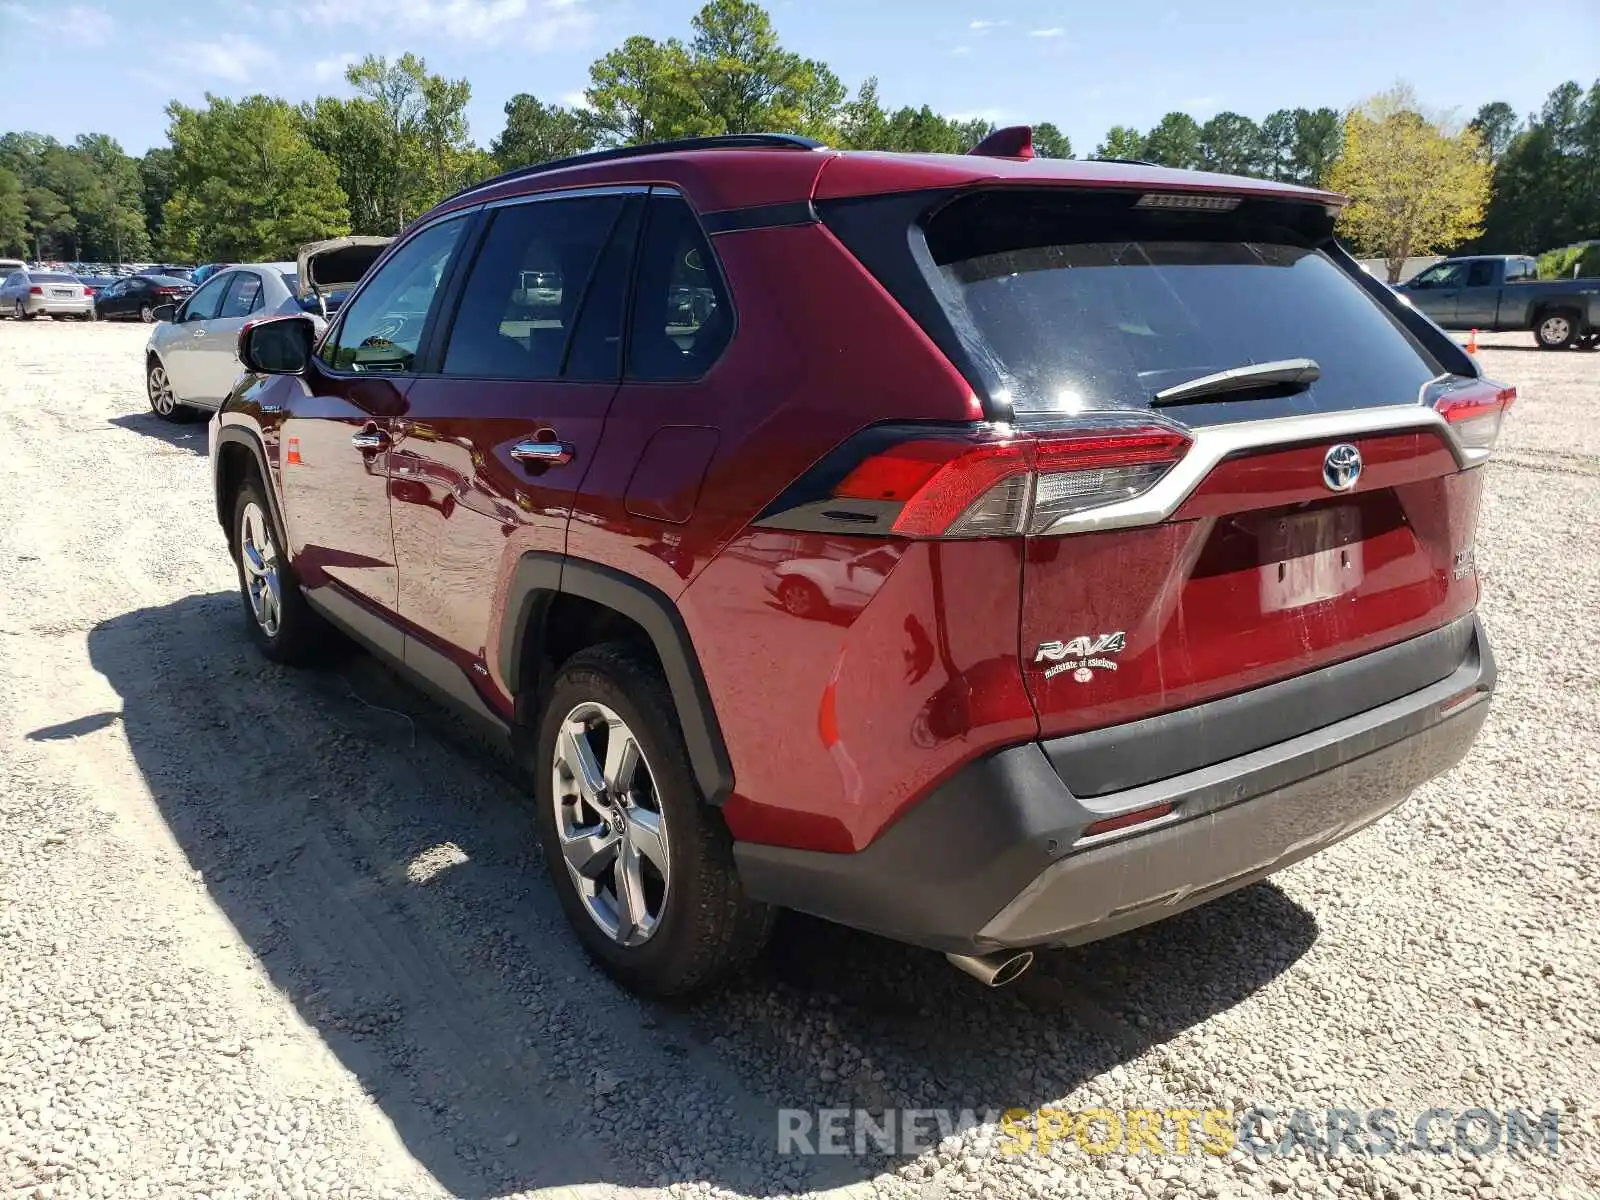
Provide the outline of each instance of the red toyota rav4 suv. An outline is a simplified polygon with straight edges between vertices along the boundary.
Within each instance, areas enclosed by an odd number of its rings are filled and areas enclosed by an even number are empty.
[[[507,740],[531,769],[544,855],[573,927],[591,954],[627,985],[658,995],[695,989],[757,952],[785,906],[937,950],[988,983],[1016,977],[1037,948],[1077,944],[1160,918],[1254,881],[1369,824],[1463,755],[1485,717],[1495,669],[1479,622],[1472,546],[1483,471],[1513,392],[1481,380],[1473,358],[1356,265],[1332,238],[1341,198],[1320,191],[1127,163],[1037,160],[1017,129],[962,157],[834,152],[793,136],[731,136],[610,151],[513,172],[448,199],[396,241],[320,339],[299,315],[258,323],[240,338],[247,374],[211,426],[217,509],[236,557],[250,630],[271,659],[306,658],[326,622],[350,633]]]

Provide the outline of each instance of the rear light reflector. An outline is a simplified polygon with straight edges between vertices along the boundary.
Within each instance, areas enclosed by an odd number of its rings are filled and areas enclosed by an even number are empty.
[[[1434,408],[1442,415],[1463,448],[1485,458],[1496,444],[1505,414],[1516,400],[1516,390],[1486,381],[1475,381],[1466,385],[1448,390],[1434,400]]]
[[[1174,805],[1170,803],[1164,803],[1121,814],[1094,822],[1085,828],[1079,839],[1080,841],[1092,837],[1112,832],[1165,817],[1174,811]]]

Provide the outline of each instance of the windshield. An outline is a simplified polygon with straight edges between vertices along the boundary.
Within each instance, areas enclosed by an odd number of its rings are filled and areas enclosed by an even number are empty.
[[[936,273],[935,292],[964,342],[997,379],[1018,414],[1147,408],[1156,392],[1203,376],[1254,364],[1309,357],[1319,365],[1322,376],[1278,412],[1315,411],[1414,401],[1421,386],[1441,370],[1392,318],[1329,258],[1286,228],[1234,216],[1144,211],[1064,200],[990,193],[954,202],[932,220],[925,235]],[[1205,402],[1207,421],[1253,417],[1250,398]]]

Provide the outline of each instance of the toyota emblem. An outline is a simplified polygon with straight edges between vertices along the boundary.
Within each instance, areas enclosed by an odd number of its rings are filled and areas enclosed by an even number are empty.
[[[1358,447],[1348,443],[1341,443],[1330,448],[1324,457],[1322,471],[1324,482],[1329,489],[1336,492],[1346,491],[1354,487],[1360,476],[1363,468],[1363,460]]]

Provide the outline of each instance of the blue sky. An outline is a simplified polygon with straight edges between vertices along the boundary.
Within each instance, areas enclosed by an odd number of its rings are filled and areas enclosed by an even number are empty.
[[[1102,0],[777,0],[769,5],[785,45],[828,62],[851,88],[875,73],[886,104],[927,103],[948,114],[983,115],[1001,123],[1054,120],[1085,155],[1115,122],[1147,128],[1173,107],[1204,117],[1229,108],[1259,119],[1276,107],[1345,106],[1404,77],[1430,107],[1469,116],[1485,100],[1506,99],[1520,114],[1537,107],[1551,88],[1570,77],[1587,87],[1600,71],[1600,0],[1573,0],[1548,22],[1502,0],[1213,0],[1205,3],[1107,3]],[[207,90],[234,97],[262,90],[297,100],[343,91],[342,66],[366,53],[419,52],[433,70],[472,81],[472,134],[485,144],[500,131],[504,100],[520,90],[551,100],[575,98],[585,85],[589,61],[633,33],[686,36],[696,0],[0,0],[0,60],[7,64],[0,102],[0,130],[33,129],[65,139],[85,130],[111,133],[133,154],[165,141],[165,102],[199,102]]]

